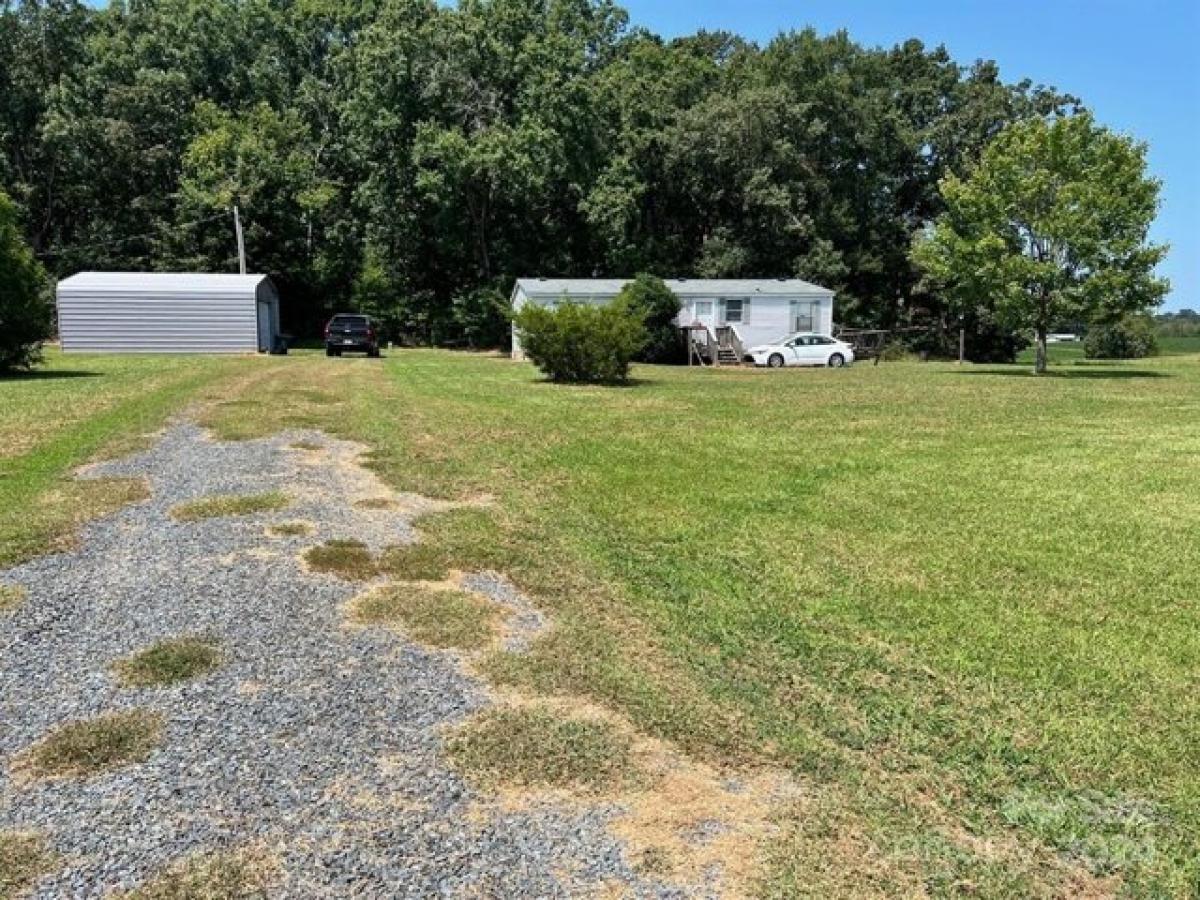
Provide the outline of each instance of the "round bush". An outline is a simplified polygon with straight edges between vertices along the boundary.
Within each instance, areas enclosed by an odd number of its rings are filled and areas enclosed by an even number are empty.
[[[622,303],[594,306],[565,302],[556,309],[528,304],[513,317],[525,353],[552,381],[572,383],[618,383],[627,381],[631,362],[647,343],[647,331],[641,314]]]

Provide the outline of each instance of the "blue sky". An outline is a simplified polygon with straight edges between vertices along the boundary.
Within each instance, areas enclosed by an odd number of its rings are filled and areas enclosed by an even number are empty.
[[[780,31],[811,25],[823,33],[845,28],[860,44],[888,46],[914,36],[931,45],[944,44],[956,60],[965,64],[980,58],[996,59],[1006,80],[1032,79],[1080,96],[1104,124],[1148,142],[1151,172],[1163,181],[1162,208],[1152,233],[1155,241],[1171,243],[1172,251],[1162,270],[1174,286],[1164,308],[1200,307],[1200,2],[1176,0],[1007,0],[1001,3],[982,0],[874,0],[808,0],[804,3],[773,0],[623,0],[632,22],[667,37],[708,29],[726,29],[763,43]]]

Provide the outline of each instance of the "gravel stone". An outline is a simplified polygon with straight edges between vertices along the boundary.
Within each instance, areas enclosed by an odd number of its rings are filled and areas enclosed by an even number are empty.
[[[562,897],[593,893],[604,883],[622,883],[631,897],[683,897],[683,890],[634,873],[621,843],[607,829],[615,810],[540,803],[520,812],[468,813],[493,808],[446,765],[441,732],[486,704],[486,691],[465,672],[454,655],[414,646],[389,629],[347,627],[341,607],[364,587],[304,569],[302,550],[329,539],[355,538],[375,550],[415,540],[414,517],[447,504],[392,492],[358,462],[362,447],[308,431],[290,431],[262,441],[218,442],[190,423],[170,427],[149,452],[89,468],[83,477],[136,476],[149,479],[152,497],[85,526],[77,548],[0,572],[0,582],[25,586],[30,599],[0,622],[0,756],[7,762],[60,723],[122,708],[158,709],[166,718],[163,743],[147,761],[86,780],[19,781],[0,768],[0,828],[43,830],[65,865],[38,883],[34,897],[95,897],[135,886],[185,855],[257,844],[278,854],[282,870],[275,897],[418,897],[485,894],[508,897]],[[215,635],[226,653],[222,666],[194,680],[167,687],[122,689],[110,669],[113,662],[160,639],[186,634]],[[294,500],[285,510],[180,523],[168,513],[178,503],[216,494],[250,494],[280,489]],[[513,610],[508,649],[521,650],[546,622],[506,579],[492,572],[466,576],[464,585]],[[299,518],[314,524],[312,535],[269,537],[266,526]],[[354,501],[391,495],[395,507],[363,509]],[[320,445],[316,451],[291,448],[297,440]]]

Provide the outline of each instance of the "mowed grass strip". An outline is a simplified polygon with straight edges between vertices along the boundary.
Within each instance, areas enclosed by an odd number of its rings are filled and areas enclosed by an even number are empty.
[[[1100,791],[1117,803],[1153,803],[1156,813],[1153,841],[1130,831],[1138,847],[1117,872],[1133,889],[1180,893],[1195,881],[1197,864],[1186,848],[1200,824],[1200,749],[1192,739],[1200,714],[1187,665],[1200,651],[1185,597],[1200,595],[1200,545],[1185,536],[1200,524],[1200,487],[1186,473],[1200,446],[1200,368],[1195,357],[1167,357],[1125,365],[1058,366],[1050,378],[1031,378],[1022,367],[886,364],[839,372],[637,369],[638,386],[623,390],[545,385],[531,368],[481,356],[415,351],[393,356],[377,371],[348,367],[344,405],[327,427],[372,446],[371,465],[394,489],[456,499],[486,491],[497,495],[496,512],[464,511],[422,522],[423,539],[459,570],[503,570],[547,606],[557,626],[524,657],[500,653],[485,668],[520,688],[580,694],[625,712],[639,728],[716,759],[751,761],[759,755],[835,786],[826,827],[804,829],[806,842],[855,828],[882,871],[847,882],[847,891],[883,882],[903,891],[927,874],[936,883],[1020,884],[1032,892],[1063,890],[1067,877],[1038,847],[1038,828],[1000,813],[1006,797],[1031,792],[1051,804]],[[965,819],[996,847],[1027,840],[993,859],[933,833],[937,818]],[[947,786],[926,814],[906,801],[913,778]],[[223,426],[242,434],[272,429],[272,421],[226,418]],[[275,400],[279,421],[288,419],[282,388]],[[812,858],[828,858],[828,848],[814,843]]]
[[[37,743],[18,756],[15,766],[24,774],[35,778],[58,777],[88,777],[122,766],[146,760],[160,742],[164,722],[160,714],[144,710],[131,710],[104,714],[59,726]]]
[[[360,624],[400,627],[412,641],[438,648],[470,650],[486,647],[495,637],[502,617],[501,609],[482,597],[457,589],[413,583],[388,585],[369,592],[354,603],[351,612],[351,619]]]
[[[243,494],[216,495],[205,497],[175,505],[170,512],[173,518],[187,522],[221,517],[244,516],[283,509],[290,505],[290,500],[286,494],[277,491],[241,495]]]
[[[569,716],[552,709],[522,706],[488,709],[468,721],[449,737],[447,745],[450,760],[464,775],[485,786],[545,787],[577,789],[590,792],[614,791],[635,784],[639,778],[630,736],[611,723],[596,719]]]
[[[22,831],[0,831],[0,900],[12,900],[25,894],[34,884],[40,876],[52,870],[58,857],[48,849],[45,839],[37,833]]]
[[[126,658],[114,663],[113,668],[122,684],[128,687],[166,686],[197,677],[214,669],[221,663],[223,656],[219,643],[216,639],[204,636],[187,636],[162,640]]]
[[[149,496],[143,479],[74,479],[73,469],[91,461],[124,455],[143,446],[170,415],[218,384],[224,385],[254,370],[251,360],[196,356],[145,356],[64,354],[49,349],[45,364],[32,373],[0,379],[0,567],[7,567],[36,556],[70,547],[79,525]]]
[[[278,868],[276,861],[265,853],[244,851],[225,851],[198,854],[181,861],[136,889],[115,895],[124,900],[247,900],[267,897]]]

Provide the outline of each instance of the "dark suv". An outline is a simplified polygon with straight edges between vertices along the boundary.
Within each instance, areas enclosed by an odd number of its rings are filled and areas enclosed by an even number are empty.
[[[368,316],[357,314],[336,314],[325,327],[324,338],[327,356],[340,356],[344,351],[363,352],[372,357],[376,357],[380,355],[377,331],[373,322]]]

